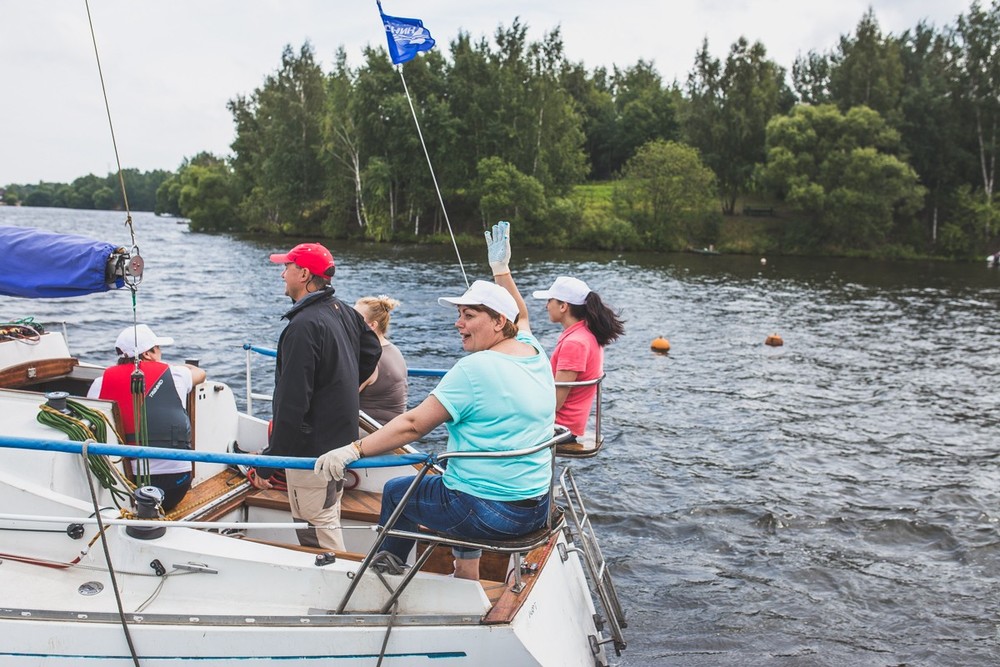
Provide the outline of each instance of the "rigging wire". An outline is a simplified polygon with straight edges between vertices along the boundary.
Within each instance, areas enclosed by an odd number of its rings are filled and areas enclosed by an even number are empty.
[[[108,119],[118,172],[119,181],[122,192],[124,204],[127,216],[127,224],[131,230],[132,224],[131,217],[118,150],[114,130],[112,118],[105,85],[96,38],[89,4],[89,0],[85,0],[88,20],[97,63],[98,71]],[[132,235],[133,247],[135,243],[134,229]]]
[[[89,2],[85,0],[88,22],[107,116],[126,216],[125,224],[129,229],[132,244],[130,253],[131,257],[123,277],[131,293],[132,309],[132,320],[134,340],[138,338],[137,325],[137,290],[142,278],[144,263],[141,257],[136,242],[135,231],[128,200],[112,117]],[[134,360],[134,366],[131,378],[131,389],[134,406],[133,412],[137,421],[137,440],[139,444],[146,444],[145,413],[144,399],[145,395],[145,378],[140,366],[140,361],[138,353]]]
[[[470,285],[458,247],[456,239],[451,225],[426,144],[419,124],[416,112],[403,75],[402,65],[397,65],[396,68],[400,76],[406,97],[413,116],[417,131],[428,165],[441,208],[456,254],[467,290]]]
[[[126,214],[126,220],[125,224],[129,229],[131,240],[131,259],[129,263],[128,270],[124,272],[124,280],[132,292],[133,310],[133,319],[135,319],[135,297],[137,288],[142,276],[143,264],[136,241],[134,226],[131,214],[116,138],[98,47],[89,4],[89,0],[85,0],[87,15],[104,102],[114,151],[118,178]]]

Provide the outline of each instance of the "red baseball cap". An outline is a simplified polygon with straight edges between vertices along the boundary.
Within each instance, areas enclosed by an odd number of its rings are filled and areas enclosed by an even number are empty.
[[[335,266],[333,256],[327,248],[317,243],[304,243],[296,246],[286,253],[270,255],[270,262],[284,264],[290,262],[307,269],[314,275],[325,277],[332,277],[332,270]]]

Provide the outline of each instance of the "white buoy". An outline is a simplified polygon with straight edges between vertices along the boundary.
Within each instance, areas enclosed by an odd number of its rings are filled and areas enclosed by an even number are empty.
[[[767,261],[765,257],[764,259],[763,256],[760,260],[760,264],[763,266],[766,265]]]

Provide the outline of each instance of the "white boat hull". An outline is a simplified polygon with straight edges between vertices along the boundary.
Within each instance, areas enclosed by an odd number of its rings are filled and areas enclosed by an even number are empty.
[[[372,569],[365,571],[343,614],[334,614],[361,563],[346,557],[318,566],[315,554],[298,549],[289,514],[274,508],[243,505],[219,511],[213,517],[219,530],[171,526],[155,539],[138,539],[134,526],[108,525],[100,537],[86,465],[80,455],[6,447],[0,447],[0,667],[175,666],[181,664],[242,667],[273,663],[290,666],[339,665],[382,665],[549,666],[607,665],[602,632],[595,627],[595,607],[580,558],[562,530],[546,548],[529,587],[511,599],[510,583],[494,582],[505,595],[507,615],[490,616],[498,597],[489,598],[482,583],[431,572],[419,572],[402,592],[393,611],[380,613],[392,594]],[[256,450],[266,442],[266,422],[238,412],[228,386],[210,381],[194,390],[196,452],[226,454],[237,441],[243,450]],[[69,440],[63,433],[35,421],[39,406],[45,399],[40,391],[0,389],[0,412],[6,416],[2,437]],[[345,541],[350,552],[365,553],[375,541],[371,525],[345,520]],[[407,472],[395,467],[359,470],[358,490],[378,493],[387,479]],[[224,464],[198,462],[195,481],[203,482],[219,472],[239,486],[246,482]],[[109,493],[96,489],[102,517],[110,521],[120,516]],[[113,416],[110,402],[81,399],[75,399]],[[14,356],[0,363],[19,363],[18,347],[0,350]],[[226,534],[233,523],[245,527],[236,535]],[[19,347],[36,356],[39,348]],[[253,523],[270,523],[258,531]],[[390,584],[402,577],[385,576]]]
[[[102,550],[95,547],[75,568],[55,569],[6,560],[0,567],[0,590],[6,591],[0,615],[0,665],[72,666],[77,665],[134,665],[122,620],[141,665],[248,665],[278,662],[284,665],[373,665],[389,633],[382,665],[594,665],[595,660],[586,628],[592,623],[593,608],[588,595],[574,554],[564,564],[555,553],[536,581],[530,599],[509,624],[483,625],[480,618],[490,608],[479,584],[431,574],[418,574],[402,597],[397,615],[371,613],[388,595],[374,575],[367,575],[353,600],[370,610],[336,615],[326,610],[337,604],[357,563],[345,561],[317,568],[313,556],[186,529],[172,529],[160,540],[139,541],[127,536],[123,526],[109,528],[119,546],[112,555],[124,613],[120,615]],[[158,578],[148,564],[158,559],[169,572],[179,565],[193,568]],[[216,555],[204,542],[218,541],[230,555]],[[187,554],[179,548],[188,540],[200,547]],[[170,533],[193,533],[174,540]]]

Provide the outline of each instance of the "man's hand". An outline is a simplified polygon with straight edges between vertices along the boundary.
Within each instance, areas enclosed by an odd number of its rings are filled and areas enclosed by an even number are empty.
[[[339,481],[344,479],[346,466],[359,459],[359,454],[353,443],[345,446],[335,449],[324,454],[318,458],[314,466],[314,473],[324,478],[328,481]]]
[[[511,253],[509,238],[509,222],[501,221],[493,226],[492,231],[486,231],[485,235],[488,251],[488,260],[494,276],[510,273],[509,264]]]

